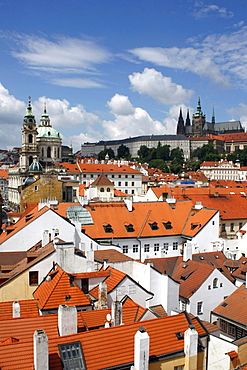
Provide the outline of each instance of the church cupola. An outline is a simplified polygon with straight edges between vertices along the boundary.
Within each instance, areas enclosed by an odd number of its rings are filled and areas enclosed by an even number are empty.
[[[40,119],[40,124],[39,126],[51,127],[49,115],[47,113],[46,107],[46,103],[44,103],[44,111]]]
[[[180,107],[180,112],[177,125],[177,135],[183,135],[185,134],[184,121],[182,114],[182,110]]]
[[[198,99],[197,110],[193,115],[193,117],[205,117],[205,116],[202,111],[201,109],[200,96]]]
[[[31,130],[35,128],[36,130],[36,123],[35,116],[33,115],[31,103],[31,98],[29,95],[28,100],[29,98],[27,109],[26,115],[24,116],[23,123],[23,128],[25,129],[29,129]]]

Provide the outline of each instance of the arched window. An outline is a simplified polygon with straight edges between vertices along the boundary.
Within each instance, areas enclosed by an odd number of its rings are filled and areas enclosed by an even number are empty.
[[[104,192],[104,188],[102,188],[104,187],[100,188],[100,192]]]
[[[57,150],[57,156],[59,159],[60,156],[59,147]]]
[[[218,286],[218,278],[214,278],[213,283],[213,288],[217,288]]]
[[[47,158],[51,158],[51,147],[47,147]]]
[[[31,156],[29,156],[29,167],[33,162],[33,157]]]
[[[41,156],[44,157],[44,148],[42,148],[41,151]]]
[[[107,192],[110,192],[110,188],[107,188]]]
[[[32,143],[33,141],[33,136],[34,135],[30,134],[28,136],[28,143]]]
[[[57,150],[58,149],[54,148],[54,156],[56,159],[56,154]]]

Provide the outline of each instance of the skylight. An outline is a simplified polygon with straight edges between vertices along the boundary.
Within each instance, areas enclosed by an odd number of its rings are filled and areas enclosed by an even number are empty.
[[[63,365],[63,369],[68,370],[85,370],[86,368],[83,356],[82,353],[81,344],[78,340],[78,342],[73,342],[65,344],[62,344],[58,345],[61,358]]]
[[[68,207],[66,211],[66,214],[68,218],[72,221],[78,221],[82,224],[80,225],[88,225],[93,224],[93,221],[90,212],[86,209],[80,205],[73,205],[69,207]]]

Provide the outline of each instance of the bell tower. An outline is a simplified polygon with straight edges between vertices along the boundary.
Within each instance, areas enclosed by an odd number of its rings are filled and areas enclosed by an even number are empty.
[[[35,116],[33,115],[31,103],[31,97],[29,97],[29,98],[26,115],[24,116],[22,130],[22,146],[20,160],[20,167],[25,170],[28,170],[29,166],[33,163],[33,158],[38,155],[37,144],[36,140],[37,132]]]
[[[200,97],[198,100],[197,111],[193,114],[192,121],[192,136],[194,137],[198,137],[203,136],[203,129],[206,122],[206,117],[203,113],[201,109]]]

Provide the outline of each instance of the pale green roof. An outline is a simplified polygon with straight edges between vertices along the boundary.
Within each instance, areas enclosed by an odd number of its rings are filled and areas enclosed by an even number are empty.
[[[60,138],[60,135],[58,131],[54,128],[50,126],[39,126],[37,129],[38,133],[37,137],[47,137]]]

